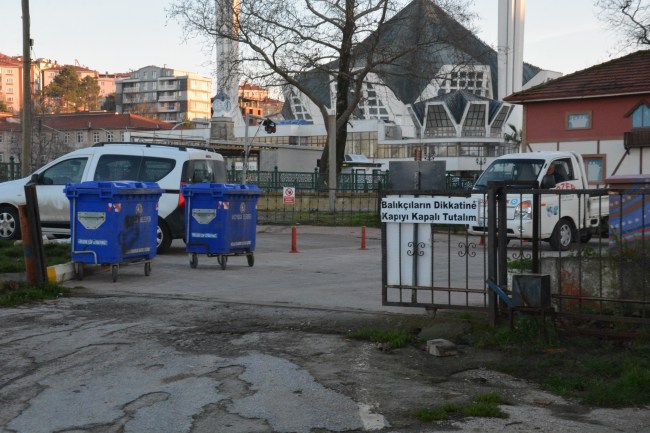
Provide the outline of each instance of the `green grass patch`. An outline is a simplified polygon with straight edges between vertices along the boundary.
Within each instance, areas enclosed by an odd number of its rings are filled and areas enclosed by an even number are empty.
[[[471,328],[462,338],[479,348],[502,351],[505,355],[502,360],[486,367],[537,383],[544,389],[554,394],[592,406],[613,408],[646,406],[650,404],[650,340],[643,332],[637,340],[610,340],[587,336],[564,336],[561,340],[554,328],[547,323],[548,341],[540,333],[542,324],[539,317],[519,317],[515,323],[515,330],[505,326],[493,328],[482,322],[470,322]]]
[[[645,354],[637,354],[625,351],[616,355],[612,354],[573,354],[567,355],[564,365],[548,372],[548,378],[541,382],[543,388],[563,397],[576,398],[587,404],[603,407],[616,407],[637,406],[650,404],[650,361]]]
[[[69,293],[69,289],[58,285],[54,283],[44,283],[40,285],[35,285],[27,283],[4,282],[0,287],[0,307],[12,307],[28,303],[58,298],[63,295]]]
[[[421,408],[416,411],[417,418],[422,422],[444,421],[454,418],[475,417],[506,418],[509,416],[498,407],[501,405],[511,404],[498,393],[491,392],[475,396],[469,404],[448,403],[432,408]]]
[[[387,343],[392,349],[404,347],[417,342],[417,337],[402,330],[379,330],[361,329],[363,330],[352,331],[347,334],[349,338],[374,342],[377,343]]]
[[[0,241],[0,273],[25,272],[24,255],[23,245],[14,245],[14,241]],[[45,266],[50,266],[65,263],[71,261],[70,245],[63,243],[48,243],[44,245],[44,253],[46,262]]]

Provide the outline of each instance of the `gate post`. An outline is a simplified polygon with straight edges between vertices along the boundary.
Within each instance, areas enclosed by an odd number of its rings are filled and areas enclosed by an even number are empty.
[[[487,243],[488,265],[488,279],[496,283],[497,281],[497,262],[495,252],[495,248],[497,239],[496,230],[496,204],[497,188],[495,182],[488,182],[487,205],[487,216],[488,220],[487,229]],[[497,316],[497,294],[492,290],[488,290],[488,315],[490,326],[496,326]]]
[[[500,287],[504,287],[507,283],[507,196],[504,191],[505,187],[505,182],[488,182],[487,210],[488,214],[487,237],[488,271],[488,279]],[[490,326],[497,326],[498,306],[498,300],[497,295],[494,291],[490,290],[488,294],[488,315]],[[502,234],[503,239],[499,243],[499,234]]]

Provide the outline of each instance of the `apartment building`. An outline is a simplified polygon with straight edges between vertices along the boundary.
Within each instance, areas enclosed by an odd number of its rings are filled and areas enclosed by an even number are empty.
[[[106,96],[115,92],[115,79],[121,74],[101,74],[96,71],[78,64],[74,65],[62,65],[53,59],[39,58],[32,61],[30,71],[30,77],[32,94],[37,95],[54,80],[65,66],[74,68],[78,75],[80,80],[88,76],[94,78],[99,83],[101,103]],[[0,53],[0,101],[4,101],[11,113],[19,113],[22,108],[22,73],[23,69],[22,56],[8,56]]]
[[[279,100],[270,98],[268,88],[258,86],[245,82],[240,84],[238,92],[239,105],[241,112],[244,117],[248,114],[259,117],[273,116],[278,114],[282,109],[284,102]]]
[[[17,58],[7,56],[0,54],[0,101],[4,102],[10,112],[20,112],[22,105],[22,61]]]
[[[167,67],[147,66],[132,72],[128,77],[116,79],[116,108],[119,113],[133,113],[171,123],[176,123],[188,120],[207,119],[211,118],[211,104],[210,100],[211,88],[211,78],[202,76],[195,73],[173,69]]]

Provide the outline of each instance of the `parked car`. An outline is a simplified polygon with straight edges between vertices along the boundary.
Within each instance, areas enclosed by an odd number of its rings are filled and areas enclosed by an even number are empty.
[[[223,157],[213,149],[143,143],[98,143],[90,147],[76,150],[58,158],[39,169],[32,175],[21,179],[0,183],[0,239],[7,240],[19,239],[21,231],[18,210],[19,205],[25,204],[24,186],[35,175],[40,217],[43,234],[57,236],[70,236],[69,201],[64,192],[65,184],[87,181],[132,181],[155,182],[165,191],[159,200],[157,237],[158,253],[168,249],[173,239],[184,237],[184,198],[180,193],[181,184],[202,182],[226,183],[226,167]]]

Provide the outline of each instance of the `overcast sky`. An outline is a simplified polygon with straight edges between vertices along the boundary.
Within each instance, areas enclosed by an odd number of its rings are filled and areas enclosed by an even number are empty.
[[[212,76],[214,61],[197,40],[183,41],[180,26],[168,20],[165,11],[171,0],[30,0],[31,36],[34,40],[33,57],[49,58],[63,64],[79,64],[101,72],[124,72],[150,65],[167,66]],[[615,53],[614,38],[596,18],[592,0],[527,0],[525,32],[524,60],[538,67],[564,73],[570,73],[619,56]],[[0,39],[0,53],[11,55],[22,55],[22,22],[21,0],[2,0],[3,35]],[[480,28],[479,37],[495,48],[497,41],[497,0],[475,0],[475,7],[479,17],[475,24]]]

